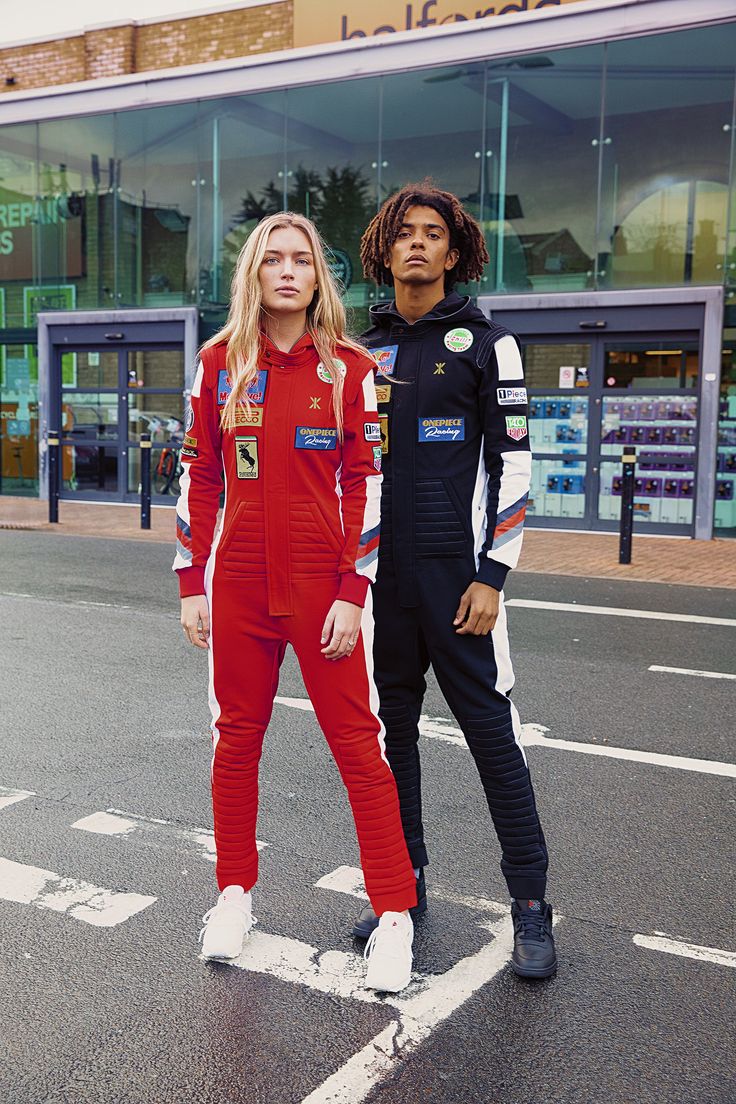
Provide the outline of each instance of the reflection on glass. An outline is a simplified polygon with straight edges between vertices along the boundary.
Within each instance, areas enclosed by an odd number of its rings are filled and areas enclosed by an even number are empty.
[[[180,492],[179,480],[182,470],[179,460],[179,448],[152,448],[151,453],[151,490],[153,495],[161,495],[176,498]],[[130,448],[128,455],[128,492],[137,495],[141,492],[140,448]]]
[[[620,458],[624,446],[635,446],[637,455],[634,512],[635,520],[668,524],[691,524],[693,517],[697,429],[697,398],[666,395],[619,399],[605,396],[602,401],[601,448],[599,518],[606,520],[618,520],[620,516],[621,496],[621,473]],[[607,461],[605,457],[616,457],[615,461]]]
[[[139,441],[141,433],[149,433],[154,444],[172,441],[181,444],[183,440],[184,428],[184,402],[182,394],[168,394],[145,393],[136,395],[131,394],[128,401],[129,441]]]
[[[62,454],[62,482],[63,490],[73,492],[102,492],[109,493],[116,492],[118,487],[118,454],[116,448],[107,449],[92,444],[88,445],[63,445],[61,450]]]
[[[527,510],[528,516],[537,517],[581,518],[585,516],[585,486],[586,464],[583,458],[572,457],[563,461],[551,459],[533,459],[531,483]]]
[[[575,455],[584,455],[587,450],[588,428],[588,397],[573,394],[569,398],[558,395],[550,396],[535,396],[529,399],[529,423],[530,443],[533,453],[545,453]]]
[[[632,343],[606,345],[604,356],[604,386],[611,388],[651,388],[664,387],[696,388],[698,383],[699,357],[697,344],[693,342],[670,342],[666,343],[655,341],[636,344]]]
[[[36,348],[20,345],[0,345],[0,493],[7,495],[17,494],[24,495],[35,494],[38,489],[38,453],[37,444],[38,422],[38,395],[37,376],[34,370],[36,362]]]
[[[526,383],[529,388],[543,387],[572,389],[588,386],[589,379],[591,346],[585,343],[528,343],[523,345],[522,353]]]
[[[717,464],[714,523],[718,536],[736,536],[736,329],[727,329],[724,334],[718,431]]]
[[[103,351],[76,351],[65,356],[73,361],[74,372],[71,378],[68,372],[64,374],[64,388],[71,387],[82,390],[117,389],[118,385],[118,351],[105,350]]]
[[[184,357],[182,348],[170,350],[130,350],[127,354],[126,372],[128,388],[184,389]]]
[[[117,439],[118,431],[118,395],[95,392],[77,392],[64,390],[62,398],[62,434],[64,438],[88,441]]]

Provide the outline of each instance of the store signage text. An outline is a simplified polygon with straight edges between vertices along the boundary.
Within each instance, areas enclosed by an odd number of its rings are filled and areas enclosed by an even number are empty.
[[[22,229],[33,224],[40,225],[49,225],[60,222],[57,197],[44,201],[0,203],[0,255],[7,256],[13,252],[15,244],[13,230]]]

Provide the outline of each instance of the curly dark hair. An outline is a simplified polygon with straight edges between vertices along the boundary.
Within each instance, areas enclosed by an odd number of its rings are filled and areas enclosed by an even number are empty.
[[[459,250],[459,260],[452,270],[446,273],[445,288],[449,291],[456,282],[463,283],[480,279],[489,257],[482,231],[478,224],[464,209],[458,198],[451,193],[438,189],[430,178],[417,183],[409,183],[386,200],[367,228],[361,240],[361,259],[366,278],[374,280],[378,285],[393,285],[393,278],[386,262],[401,227],[407,211],[411,206],[424,206],[432,208],[443,218],[450,231],[450,247]]]

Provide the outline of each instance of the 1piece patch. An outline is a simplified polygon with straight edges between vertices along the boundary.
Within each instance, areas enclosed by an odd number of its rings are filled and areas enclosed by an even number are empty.
[[[472,346],[474,339],[472,332],[466,328],[460,327],[447,332],[444,337],[444,345],[449,351],[458,353],[466,351]]]
[[[377,384],[375,389],[378,404],[385,404],[391,401],[391,384]]]
[[[506,424],[506,432],[509,437],[517,441],[521,440],[527,436],[527,420],[526,416],[506,416],[505,420]]]
[[[186,411],[185,416],[184,426],[185,432],[189,432],[192,428],[194,423],[194,413],[190,402],[187,407]]]
[[[524,387],[511,387],[507,388],[497,388],[497,396],[499,405],[522,405],[527,403],[527,389]]]
[[[258,446],[258,439],[253,436],[236,436],[235,440],[237,473],[238,479],[257,479],[259,475]]]
[[[183,443],[185,448],[186,447],[197,449],[198,439],[185,434]]]
[[[388,414],[381,413],[379,416],[379,422],[381,437],[381,450],[384,456],[389,453],[389,429]]]
[[[364,423],[364,434],[366,442],[380,442],[381,438],[381,434],[380,425],[377,423]]]
[[[419,442],[446,442],[463,441],[465,437],[465,427],[464,418],[419,418],[419,433],[418,438]]]
[[[369,350],[374,359],[377,366],[378,372],[385,376],[390,376],[394,374],[398,350],[398,345],[388,346]]]
[[[262,426],[263,422],[263,411],[262,407],[252,408],[249,410],[245,407],[238,407],[235,412],[235,426]]]
[[[309,427],[297,426],[295,436],[295,448],[302,450],[326,451],[335,449],[337,444],[337,430],[332,428]]]
[[[373,450],[374,464],[374,468],[379,472],[381,472],[382,466],[382,446],[374,446],[372,452]]]

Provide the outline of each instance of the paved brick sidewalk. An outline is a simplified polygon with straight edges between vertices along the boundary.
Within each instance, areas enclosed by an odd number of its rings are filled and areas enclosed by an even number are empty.
[[[736,540],[719,539],[707,542],[673,538],[634,537],[632,565],[618,565],[618,539],[617,535],[526,529],[519,570],[546,574],[609,578],[736,589]],[[0,496],[0,529],[29,528],[64,534],[174,543],[175,513],[171,507],[153,507],[151,531],[140,530],[140,511],[138,506],[61,502],[58,525],[48,524],[47,504],[37,500]]]

